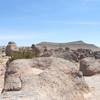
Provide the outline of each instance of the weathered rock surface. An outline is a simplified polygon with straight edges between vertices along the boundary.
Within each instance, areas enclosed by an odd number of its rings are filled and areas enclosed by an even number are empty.
[[[98,60],[94,58],[88,57],[89,58],[85,58],[80,61],[80,71],[82,71],[84,76],[89,76],[94,75],[100,73],[100,60]]]
[[[6,64],[8,60],[6,57],[6,59],[2,58],[0,58],[0,95],[4,87],[4,83],[5,79],[4,80],[5,76],[6,66]]]
[[[7,56],[11,56],[13,52],[18,51],[19,50],[15,42],[9,42],[7,46],[6,45],[6,50],[5,51]]]
[[[52,55],[53,57],[62,58],[66,60],[78,62],[78,58],[76,54],[70,51],[66,51],[68,52],[59,52],[55,53]]]
[[[86,85],[83,77],[81,73],[78,72],[77,66],[69,61],[63,59],[50,57],[51,58],[46,57],[44,58],[28,59],[16,60],[10,63],[8,67],[6,72],[6,76],[4,90],[3,94],[0,97],[1,97],[0,100],[83,100],[85,99],[83,94],[86,89],[87,89],[87,85]]]

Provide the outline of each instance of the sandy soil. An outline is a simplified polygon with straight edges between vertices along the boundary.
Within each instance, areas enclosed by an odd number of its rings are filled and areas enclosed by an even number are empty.
[[[88,84],[90,88],[90,92],[86,94],[85,93],[86,100],[100,100],[100,75],[96,75],[89,77],[85,77],[86,83]]]

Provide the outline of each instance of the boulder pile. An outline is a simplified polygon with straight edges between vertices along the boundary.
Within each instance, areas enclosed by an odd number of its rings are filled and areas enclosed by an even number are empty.
[[[45,52],[42,52],[41,56],[44,57],[48,57],[53,56],[54,57],[63,58],[67,60],[78,62],[82,59],[88,57],[94,57],[95,56],[93,51],[89,49],[84,49],[70,50],[70,49],[66,47],[65,49],[61,48],[60,48],[53,50],[54,49],[43,51]]]

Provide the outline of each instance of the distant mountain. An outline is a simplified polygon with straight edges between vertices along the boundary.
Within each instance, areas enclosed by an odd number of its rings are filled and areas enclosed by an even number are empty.
[[[86,44],[86,43],[80,40],[81,41],[77,41],[69,42],[66,44]]]
[[[90,49],[94,51],[100,51],[100,47],[97,47],[97,46],[93,44],[89,44],[82,41],[75,41],[71,42],[65,43],[60,43],[46,42],[42,42],[36,45],[41,48],[41,47],[45,46],[49,49],[62,48],[68,47],[73,50],[80,49],[78,48],[86,49]]]

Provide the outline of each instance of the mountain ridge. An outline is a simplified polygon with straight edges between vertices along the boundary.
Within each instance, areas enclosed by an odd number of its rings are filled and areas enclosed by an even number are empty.
[[[79,40],[80,41],[74,41],[65,43],[61,43],[49,42],[41,42],[38,44],[37,45],[38,47],[42,47],[45,46],[49,49],[57,48],[61,47],[62,48],[69,47],[71,49],[75,50],[80,48],[85,49],[90,49],[94,51],[99,51],[100,49],[100,47],[96,46],[97,45],[87,43],[83,41]]]

